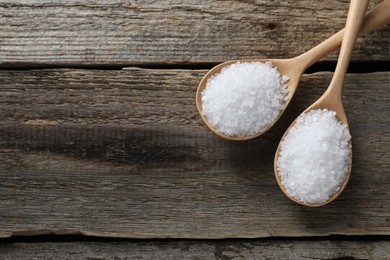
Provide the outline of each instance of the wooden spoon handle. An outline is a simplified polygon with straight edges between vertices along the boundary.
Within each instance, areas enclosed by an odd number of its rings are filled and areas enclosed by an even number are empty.
[[[336,95],[341,98],[341,91],[344,84],[345,75],[346,75],[351,56],[354,48],[354,46],[360,31],[364,16],[369,0],[351,0],[347,19],[345,29],[344,35],[340,52],[339,57],[336,68],[327,92],[331,92],[335,91]]]
[[[345,28],[344,28],[318,45],[294,59],[296,59],[296,64],[302,66],[302,71],[305,71],[309,67],[319,60],[340,47],[342,42],[345,31]],[[366,13],[359,35],[361,36],[370,32],[377,28],[390,23],[390,0],[385,0],[372,9]]]
[[[361,36],[370,32],[377,28],[385,25],[390,23],[390,0],[385,0],[379,4],[374,8],[367,12],[364,19],[363,24],[360,30],[359,36]],[[339,33],[344,31],[344,29],[339,32]]]

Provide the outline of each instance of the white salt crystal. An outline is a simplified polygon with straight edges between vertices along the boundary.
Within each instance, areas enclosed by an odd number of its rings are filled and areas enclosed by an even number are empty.
[[[272,125],[280,113],[285,107],[285,102],[287,99],[287,91],[285,83],[289,78],[286,76],[282,77],[276,68],[272,68],[272,63],[250,62],[238,62],[231,65],[224,67],[221,72],[209,78],[202,94],[202,105],[203,109],[202,113],[206,116],[211,125],[224,134],[230,136],[247,136],[255,134],[267,128]]]
[[[301,202],[310,204],[326,202],[332,195],[338,191],[345,178],[350,162],[351,147],[349,141],[351,137],[348,129],[337,120],[335,111],[317,109],[301,115],[282,141],[279,157],[277,163],[278,173],[281,179],[281,183],[285,188],[288,194]]]
[[[289,79],[290,78],[286,75],[283,75],[282,78],[284,82],[287,82]]]

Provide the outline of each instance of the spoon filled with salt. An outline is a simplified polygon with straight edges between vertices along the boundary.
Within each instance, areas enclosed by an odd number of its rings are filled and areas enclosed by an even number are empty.
[[[351,0],[339,57],[335,71],[329,86],[323,95],[300,115],[291,125],[283,136],[276,152],[274,166],[275,176],[282,191],[292,200],[302,205],[315,207],[325,205],[338,197],[345,187],[349,179],[352,165],[352,147],[347,118],[342,103],[342,89],[355,42],[356,42],[369,0]]]
[[[218,65],[211,69],[203,78],[198,87],[196,95],[196,104],[202,119],[212,132],[223,138],[230,140],[248,140],[260,136],[276,123],[290,102],[297,88],[301,77],[305,70],[320,59],[340,47],[345,28],[310,50],[296,57],[287,59],[232,60]],[[377,28],[390,22],[390,0],[385,0],[367,13],[362,27],[360,31],[361,36]]]

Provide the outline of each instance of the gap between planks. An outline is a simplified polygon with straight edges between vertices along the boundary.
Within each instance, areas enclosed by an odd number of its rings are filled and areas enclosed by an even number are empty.
[[[116,65],[106,64],[94,65],[72,64],[63,65],[41,64],[6,64],[0,65],[0,70],[17,70],[21,71],[25,70],[54,69],[59,69],[63,68],[70,69],[99,70],[130,70],[134,68],[145,69],[168,70],[209,70],[220,63],[195,63],[179,64],[152,63],[146,64],[128,64]],[[366,73],[390,71],[390,61],[351,61],[348,69],[348,73]],[[311,74],[321,72],[334,72],[337,62],[338,61],[319,61],[307,69],[304,74]]]

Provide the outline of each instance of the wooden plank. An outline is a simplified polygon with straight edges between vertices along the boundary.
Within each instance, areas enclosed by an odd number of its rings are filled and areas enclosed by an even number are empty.
[[[314,1],[268,1],[264,0],[252,1],[194,1],[176,0],[154,1],[127,1],[121,0],[91,1],[87,0],[75,1],[25,0],[0,0],[0,67],[7,68],[13,66],[61,66],[100,65],[119,66],[128,65],[216,63],[232,59],[269,58],[286,58],[301,54],[344,27],[349,0],[335,1],[330,0]],[[359,39],[352,60],[363,60],[388,61],[390,57],[390,27],[388,26]],[[337,60],[337,54],[332,54],[326,60]],[[371,8],[382,0],[374,0],[370,4]]]
[[[140,238],[209,238],[291,236],[368,235],[390,235],[390,180],[388,176],[390,165],[390,107],[388,86],[390,72],[348,75],[345,90],[345,105],[353,137],[354,164],[351,179],[344,193],[334,202],[322,208],[307,208],[297,205],[286,199],[277,186],[273,173],[273,157],[277,144],[285,129],[301,111],[321,95],[331,78],[331,73],[304,75],[301,86],[287,112],[273,129],[262,137],[246,142],[229,142],[213,135],[200,120],[194,102],[196,86],[206,71],[186,70],[152,70],[131,68],[127,70],[110,71],[57,69],[20,71],[0,71],[0,237],[53,233]]]
[[[72,242],[38,243],[22,243],[0,244],[0,250],[4,258],[9,259],[123,259],[384,259],[389,259],[390,245],[390,241],[332,241],[326,240],[322,241],[278,240],[256,241],[183,241],[165,241],[109,242]]]

